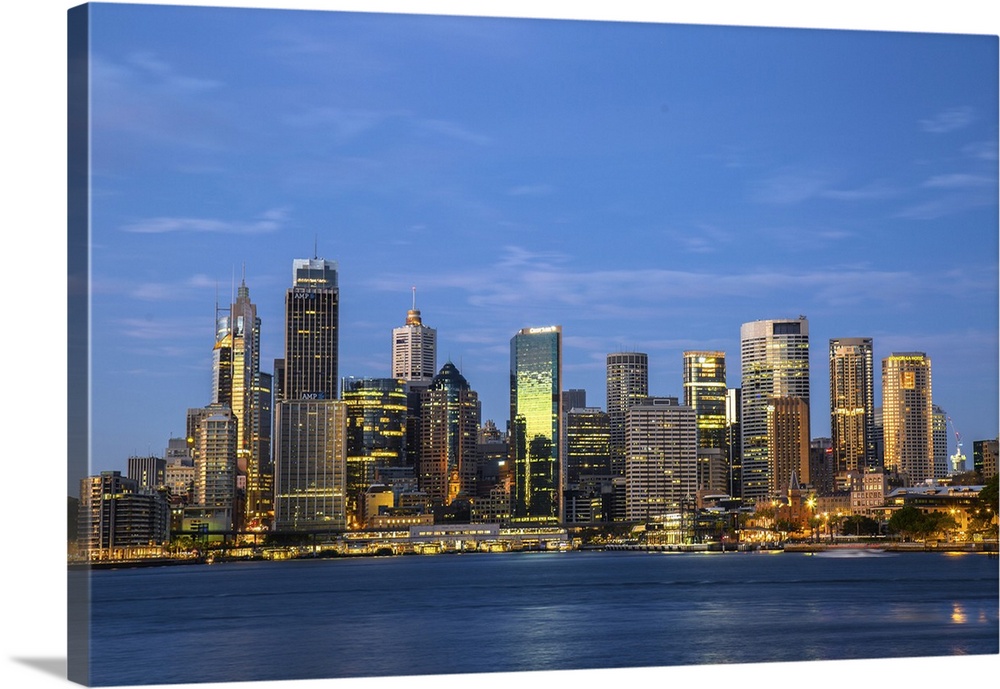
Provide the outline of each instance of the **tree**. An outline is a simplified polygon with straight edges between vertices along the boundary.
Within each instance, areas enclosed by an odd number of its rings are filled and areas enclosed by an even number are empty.
[[[971,512],[972,520],[978,528],[987,529],[992,525],[993,521],[998,513],[998,476],[995,475],[980,491]]]
[[[923,514],[919,509],[908,505],[894,511],[887,524],[889,532],[899,534],[907,539],[915,537],[920,533],[923,525]]]
[[[879,522],[871,517],[860,515],[851,515],[844,519],[841,533],[847,536],[875,536],[879,534]]]

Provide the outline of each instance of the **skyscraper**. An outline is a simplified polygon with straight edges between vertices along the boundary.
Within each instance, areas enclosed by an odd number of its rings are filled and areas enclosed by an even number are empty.
[[[264,436],[270,432],[270,418],[264,429],[261,404],[271,405],[261,397],[262,375],[260,369],[260,342],[261,322],[244,278],[238,288],[235,300],[228,309],[216,309],[216,341],[213,352],[213,380],[212,403],[226,405],[232,410],[237,422],[237,479],[240,493],[247,503],[239,512],[255,525],[270,517],[268,506],[261,507],[261,483],[269,484],[269,479],[262,477],[262,472],[270,468],[270,447]]]
[[[338,394],[339,287],[336,262],[314,258],[310,259],[296,259],[293,263],[293,286],[286,291],[285,306],[285,346],[284,369],[280,400],[316,399],[336,399]]]
[[[523,328],[511,339],[510,378],[510,442],[515,474],[512,519],[516,521],[548,523],[561,521],[562,468],[560,456],[563,442],[561,403],[562,326]]]
[[[770,498],[773,488],[782,491],[786,488],[774,484],[775,460],[771,451],[773,443],[769,438],[768,409],[774,402],[774,398],[789,397],[801,399],[805,404],[805,436],[809,437],[809,351],[808,320],[803,316],[793,320],[762,320],[745,323],[741,326],[741,374],[742,498],[748,501]]]
[[[718,351],[685,351],[683,355],[683,404],[695,410],[698,429],[698,445],[703,448],[725,448],[726,415],[726,400],[727,394],[725,353]]]
[[[668,514],[679,514],[685,501],[695,499],[697,490],[697,429],[695,413],[691,407],[678,405],[677,398],[663,397],[652,397],[631,406],[628,410],[626,421],[626,459],[625,472],[627,520],[643,520]]]
[[[202,408],[189,409],[187,423],[192,444],[195,473],[194,504],[215,514],[217,523],[224,524],[230,529],[238,527],[242,522],[244,511],[242,493],[237,491],[237,441],[238,419],[235,414],[227,405],[214,403]]]
[[[453,363],[447,362],[422,394],[422,446],[418,471],[420,489],[428,494],[435,506],[448,506],[458,497],[475,498],[478,462],[480,455],[478,445],[480,406],[478,395]]]
[[[914,485],[935,477],[932,388],[931,383],[931,359],[923,352],[893,353],[882,361],[882,414],[884,445],[884,463],[887,470],[898,473],[907,485]]]
[[[873,347],[871,338],[836,338],[829,341],[831,432],[833,469],[838,489],[849,489],[851,482],[848,473],[878,469],[874,406]]]
[[[625,460],[625,419],[628,408],[649,395],[648,386],[648,354],[637,352],[608,353],[606,360],[606,409],[609,415],[611,464],[612,473],[624,476]]]
[[[342,400],[347,409],[346,472],[347,508],[349,523],[363,523],[359,513],[361,495],[376,481],[378,470],[387,467],[401,467],[405,461],[404,451],[406,431],[406,384],[402,379],[388,378],[359,378],[349,377],[344,379],[342,387]]]
[[[434,377],[436,373],[436,330],[423,324],[420,311],[416,308],[414,287],[412,308],[408,311],[405,324],[392,330],[392,377],[404,380],[408,382],[429,383]]]
[[[314,258],[293,260],[293,283],[285,297],[285,357],[275,362],[276,393],[274,431],[274,509],[276,530],[338,530],[346,527],[346,406],[338,400],[338,376],[339,293],[336,262]]]

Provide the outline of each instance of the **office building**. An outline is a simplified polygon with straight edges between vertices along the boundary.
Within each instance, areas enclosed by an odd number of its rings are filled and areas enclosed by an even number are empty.
[[[274,489],[275,493],[275,531],[338,531],[347,528],[346,494],[346,442],[347,420],[346,405],[343,401],[303,399],[282,401],[276,406],[275,425],[276,436]]]
[[[725,453],[728,469],[728,488],[727,493],[734,498],[740,498],[742,491],[741,471],[742,467],[742,433],[740,420],[741,410],[741,388],[728,388],[726,394],[726,440]]]
[[[695,410],[698,428],[698,439],[699,447],[724,449],[726,440],[726,402],[727,394],[725,353],[720,351],[684,351],[683,356],[683,404]]]
[[[571,408],[566,414],[565,427],[566,447],[565,451],[566,483],[568,488],[576,488],[600,478],[610,479],[611,473],[610,438],[610,416],[600,408]]]
[[[436,330],[423,324],[420,310],[416,309],[414,287],[412,308],[408,311],[404,325],[392,330],[392,377],[404,380],[411,383],[429,383],[436,375]]]
[[[767,407],[767,424],[768,454],[771,464],[767,494],[773,496],[786,494],[792,485],[806,484],[810,483],[810,439],[808,435],[808,420],[809,408],[800,397],[772,397]]]
[[[884,442],[884,461],[885,469],[897,475],[904,485],[912,486],[935,477],[935,458],[931,372],[931,359],[923,352],[893,353],[882,361],[882,419]]]
[[[832,466],[838,486],[842,489],[850,489],[849,475],[878,468],[874,407],[874,379],[872,338],[836,338],[829,341]]]
[[[562,412],[566,413],[573,409],[587,407],[586,400],[586,389],[570,389],[562,391]]]
[[[137,481],[140,487],[155,490],[166,486],[166,460],[155,456],[130,456],[127,460],[127,478]]]
[[[610,429],[610,445],[612,472],[620,476],[624,476],[625,452],[625,419],[628,408],[649,395],[648,377],[649,373],[647,354],[638,352],[609,353],[606,358],[606,410],[609,415]]]
[[[205,407],[188,410],[189,439],[192,445],[195,476],[193,505],[213,510],[217,515],[225,515],[222,519],[228,529],[239,528],[244,514],[243,494],[237,482],[237,436],[238,420],[234,412],[225,404],[212,404]]]
[[[421,434],[422,445],[418,472],[419,488],[429,496],[434,507],[451,505],[457,498],[472,499],[477,495],[477,473],[479,466],[480,403],[477,394],[452,362],[447,362],[423,392],[421,421],[423,428]]]
[[[115,559],[162,554],[160,549],[169,539],[170,512],[165,495],[161,492],[140,486],[138,481],[123,476],[117,471],[104,471],[99,475],[81,479],[78,514],[78,547],[90,560]]]
[[[803,315],[796,319],[784,320],[762,320],[745,323],[741,326],[741,446],[742,454],[741,477],[743,500],[751,502],[778,497],[771,493],[777,486],[775,478],[775,458],[772,452],[775,444],[769,436],[768,413],[774,399],[784,397],[801,399],[805,404],[805,436],[809,437],[809,344],[808,321]],[[786,487],[781,487],[782,495]]]
[[[510,442],[514,473],[512,505],[512,521],[535,523],[555,523],[561,521],[562,465],[560,456],[563,442],[561,403],[562,326],[523,328],[512,339],[510,345]]]
[[[274,526],[275,530],[341,530],[347,527],[346,498],[346,441],[347,421],[346,406],[338,400],[339,287],[336,262],[315,258],[293,260],[292,285],[285,294],[284,357],[275,361],[273,446]]]
[[[651,397],[629,407],[626,416],[626,461],[625,466],[626,520],[648,520],[671,514],[680,514],[683,502],[695,500],[697,491],[697,424],[693,408],[679,405],[676,397]]]
[[[403,467],[405,462],[406,414],[406,383],[400,378],[360,378],[348,377],[343,380],[342,399],[347,409],[346,452],[346,488],[348,520],[351,525],[358,525],[364,520],[360,510],[360,498],[370,485],[379,482],[377,475],[380,469],[388,467]]]
[[[293,263],[293,286],[286,291],[285,304],[285,352],[282,371],[283,380],[279,400],[319,399],[338,399],[339,292],[337,266],[336,262],[315,258],[310,259],[296,259]]]
[[[932,428],[934,452],[934,479],[942,479],[948,476],[948,420],[947,413],[938,405],[932,403]]]
[[[973,469],[978,472],[982,478],[983,482],[988,482],[990,479],[998,474],[998,469],[997,458],[1000,453],[1000,439],[994,438],[995,439],[979,440],[973,441]]]

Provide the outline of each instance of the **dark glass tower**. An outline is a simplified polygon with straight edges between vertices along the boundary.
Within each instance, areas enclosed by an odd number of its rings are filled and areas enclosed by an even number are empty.
[[[521,329],[511,341],[510,393],[511,451],[514,467],[514,492],[512,500],[512,520],[533,523],[553,523],[561,521],[562,468],[560,458],[563,439],[561,404],[561,352],[562,326]]]
[[[837,338],[829,340],[832,465],[839,488],[849,488],[848,473],[877,468],[874,405],[874,384],[873,347],[871,338]]]
[[[296,259],[293,264],[293,286],[286,291],[285,308],[285,365],[281,400],[311,399],[336,399],[338,391],[338,356],[339,296],[337,263],[313,257],[313,259]]]
[[[611,466],[613,474],[624,476],[625,464],[625,425],[627,409],[648,397],[648,355],[637,351],[607,354],[606,367],[607,412],[609,413]]]
[[[478,396],[453,363],[447,362],[433,379],[429,387],[422,391],[422,446],[419,465],[419,484],[422,491],[426,492],[435,505],[449,505],[458,497],[472,498],[476,497],[476,482],[479,457],[478,442],[480,407]]]
[[[725,353],[718,351],[685,351],[683,355],[683,404],[695,410],[698,429],[698,447],[703,448],[724,448],[726,439],[726,400],[727,394]]]

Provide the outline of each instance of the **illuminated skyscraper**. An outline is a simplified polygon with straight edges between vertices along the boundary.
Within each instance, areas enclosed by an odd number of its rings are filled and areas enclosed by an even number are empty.
[[[405,461],[404,453],[406,430],[406,382],[400,379],[390,378],[358,378],[348,377],[343,380],[342,400],[347,407],[346,474],[347,508],[349,523],[361,523],[359,508],[362,494],[376,481],[379,469],[402,466]]]
[[[429,383],[434,377],[436,373],[436,330],[423,324],[420,311],[415,308],[415,288],[412,308],[407,312],[405,324],[392,330],[392,377],[402,379],[408,382]]]
[[[225,404],[211,404],[203,408],[189,409],[187,423],[189,439],[191,443],[195,473],[194,494],[194,504],[219,515],[218,520],[231,529],[241,524],[244,507],[241,494],[237,489],[237,441],[238,419],[233,411]]]
[[[884,445],[884,463],[887,470],[898,473],[907,485],[915,485],[935,476],[932,390],[931,381],[931,361],[924,352],[893,353],[882,361],[882,414]]]
[[[937,479],[945,478],[948,474],[948,442],[947,413],[939,406],[935,404],[932,407],[932,424],[934,451],[934,477]]]
[[[275,427],[276,432],[275,499],[275,531],[344,530],[347,526],[345,487],[346,461],[346,406],[341,400],[284,400],[276,406]]]
[[[285,357],[275,362],[275,380],[277,384],[274,421],[274,509],[276,530],[339,530],[346,527],[346,407],[337,400],[338,380],[339,289],[337,285],[337,266],[335,262],[315,258],[293,260],[293,284],[285,294]]]
[[[848,473],[877,469],[878,465],[874,407],[873,349],[871,338],[835,338],[829,342],[832,467],[837,485],[841,489],[848,489],[852,483]]]
[[[476,484],[478,463],[480,455],[478,445],[480,406],[478,395],[453,363],[449,362],[444,365],[428,387],[422,391],[422,445],[418,470],[419,486],[431,499],[435,506],[448,506],[458,497],[475,498],[477,490]]]
[[[767,407],[768,441],[768,452],[772,468],[769,477],[768,495],[785,495],[793,482],[801,484],[810,482],[810,439],[808,435],[808,419],[809,409],[805,401],[797,397],[773,397]]]
[[[634,352],[608,353],[606,361],[606,386],[607,390],[606,408],[609,415],[611,464],[612,473],[624,476],[625,448],[625,419],[628,408],[649,395],[648,382],[648,356],[644,353]]]
[[[293,263],[293,286],[287,290],[285,301],[285,349],[283,383],[280,396],[282,400],[317,399],[337,399],[338,388],[339,287],[336,262],[314,258],[310,259],[296,259]]]
[[[511,339],[510,378],[510,443],[515,475],[512,515],[514,521],[549,523],[561,521],[562,465],[560,456],[563,442],[561,403],[561,356],[562,326],[524,328]]]
[[[746,502],[773,497],[770,491],[774,488],[775,460],[771,451],[773,443],[769,438],[768,411],[775,397],[796,397],[806,403],[805,434],[809,438],[809,351],[808,320],[803,316],[793,320],[762,320],[746,323],[741,326],[741,397],[742,465],[741,469],[742,497]],[[782,486],[776,489],[783,492],[786,487]]]
[[[643,520],[668,514],[679,514],[682,510],[682,502],[695,499],[697,490],[697,428],[695,412],[691,407],[678,405],[677,398],[663,397],[651,397],[629,407],[626,418],[626,463],[625,468],[626,520]]]
[[[724,448],[726,427],[726,400],[727,394],[725,353],[718,351],[685,351],[683,355],[683,404],[695,410],[698,428],[698,446],[704,448]]]

